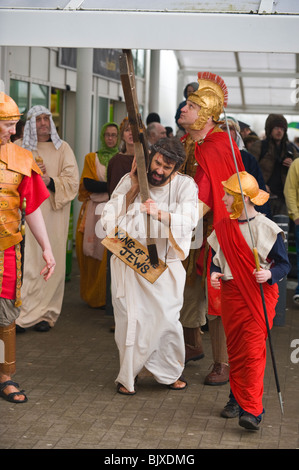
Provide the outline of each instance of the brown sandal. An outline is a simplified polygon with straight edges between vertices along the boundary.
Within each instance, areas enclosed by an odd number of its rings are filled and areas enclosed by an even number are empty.
[[[186,380],[185,380],[183,376],[179,377],[173,384],[168,385],[168,387],[172,390],[184,390],[187,386],[188,385]],[[182,387],[174,386],[176,385],[178,381],[183,382],[185,385]]]
[[[118,383],[117,386],[117,392],[123,395],[135,395],[136,393],[135,389],[133,392],[128,391],[121,383]]]
[[[8,381],[1,383],[0,384],[0,396],[6,400],[12,403],[24,403],[28,401],[27,397],[24,392],[24,390],[19,391],[6,394],[4,391],[7,386],[13,386],[18,389],[19,385],[15,382],[8,380]],[[24,400],[18,400],[14,398],[17,396],[24,396]]]

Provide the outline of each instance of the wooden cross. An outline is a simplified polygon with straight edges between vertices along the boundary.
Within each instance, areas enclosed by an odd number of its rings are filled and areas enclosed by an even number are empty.
[[[119,59],[120,67],[120,75],[128,114],[128,118],[130,125],[134,143],[134,150],[137,167],[137,171],[141,198],[141,202],[145,202],[150,196],[147,175],[147,169],[149,162],[147,141],[145,133],[145,129],[140,115],[137,97],[136,86],[132,54],[131,50],[124,49]],[[150,237],[150,224],[151,216],[147,215],[146,221],[147,231],[147,246],[150,262],[153,266],[159,264],[159,260],[156,247],[155,240]]]

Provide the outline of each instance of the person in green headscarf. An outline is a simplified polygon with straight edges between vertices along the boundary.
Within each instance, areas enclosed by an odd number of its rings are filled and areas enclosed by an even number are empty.
[[[106,267],[107,251],[101,243],[101,240],[106,236],[99,221],[104,206],[109,198],[107,188],[107,167],[110,160],[118,151],[119,137],[119,126],[114,122],[107,122],[101,130],[100,136],[101,148],[96,152],[91,152],[85,156],[83,172],[81,176],[78,197],[79,201],[83,203],[80,210],[76,232],[76,251],[80,272],[80,296],[89,306],[94,308],[104,307],[106,300]]]
[[[100,135],[101,146],[97,153],[100,163],[106,167],[106,170],[110,160],[115,154],[119,152],[119,129],[118,125],[114,122],[110,122],[105,124],[102,128]]]

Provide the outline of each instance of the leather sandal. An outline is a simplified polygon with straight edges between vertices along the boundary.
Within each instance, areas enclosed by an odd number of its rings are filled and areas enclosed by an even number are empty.
[[[168,387],[172,390],[184,390],[187,386],[188,385],[186,380],[185,380],[183,376],[180,377],[176,380],[178,381],[176,381],[172,384],[168,385]],[[179,381],[184,382],[185,385],[182,387],[178,387],[174,385]]]
[[[8,386],[10,385],[19,388],[19,384],[16,383],[10,380],[7,381],[2,383],[0,383],[0,396],[6,400],[12,403],[24,403],[28,401],[28,399],[24,392],[24,390],[21,390],[17,392],[13,392],[8,394],[4,393],[4,389]],[[23,400],[16,400],[15,397],[21,395],[25,396]]]
[[[136,391],[135,390],[131,392],[126,389],[121,383],[118,383],[117,386],[117,392],[123,395],[135,395],[136,393]],[[123,390],[120,389],[122,388]]]

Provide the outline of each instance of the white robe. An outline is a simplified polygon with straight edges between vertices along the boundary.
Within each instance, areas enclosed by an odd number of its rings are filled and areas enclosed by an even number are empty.
[[[185,352],[182,326],[179,319],[182,305],[185,280],[185,271],[180,260],[187,257],[190,247],[192,232],[198,221],[198,189],[193,179],[185,175],[177,174],[169,185],[158,187],[150,186],[150,197],[158,204],[159,208],[171,213],[171,232],[180,250],[175,251],[167,234],[167,230],[161,222],[153,221],[155,239],[159,258],[164,262],[166,254],[168,267],[153,285],[114,255],[111,259],[111,284],[115,321],[115,339],[119,350],[120,362],[120,370],[115,382],[120,383],[130,391],[134,391],[134,380],[143,367],[153,374],[157,382],[168,385],[174,383],[181,375],[184,368]],[[108,234],[117,224],[126,230],[130,236],[136,239],[146,247],[146,242],[144,225],[145,215],[140,213],[140,193],[125,215],[125,196],[131,186],[131,178],[126,174],[119,183],[103,211],[102,222]]]
[[[56,263],[55,271],[46,283],[40,273],[45,264],[42,255],[42,250],[26,224],[25,249],[24,278],[21,293],[22,303],[20,315],[16,322],[20,327],[28,328],[43,320],[47,321],[52,328],[60,315],[64,293],[66,262],[66,245],[69,227],[70,205],[78,192],[79,182],[79,173],[75,156],[71,148],[65,141],[57,151],[52,142],[38,142],[37,151],[32,152],[35,158],[38,154],[42,158],[49,176],[53,178],[55,186],[55,192],[49,191],[50,197],[42,203],[41,208],[50,242]]]

